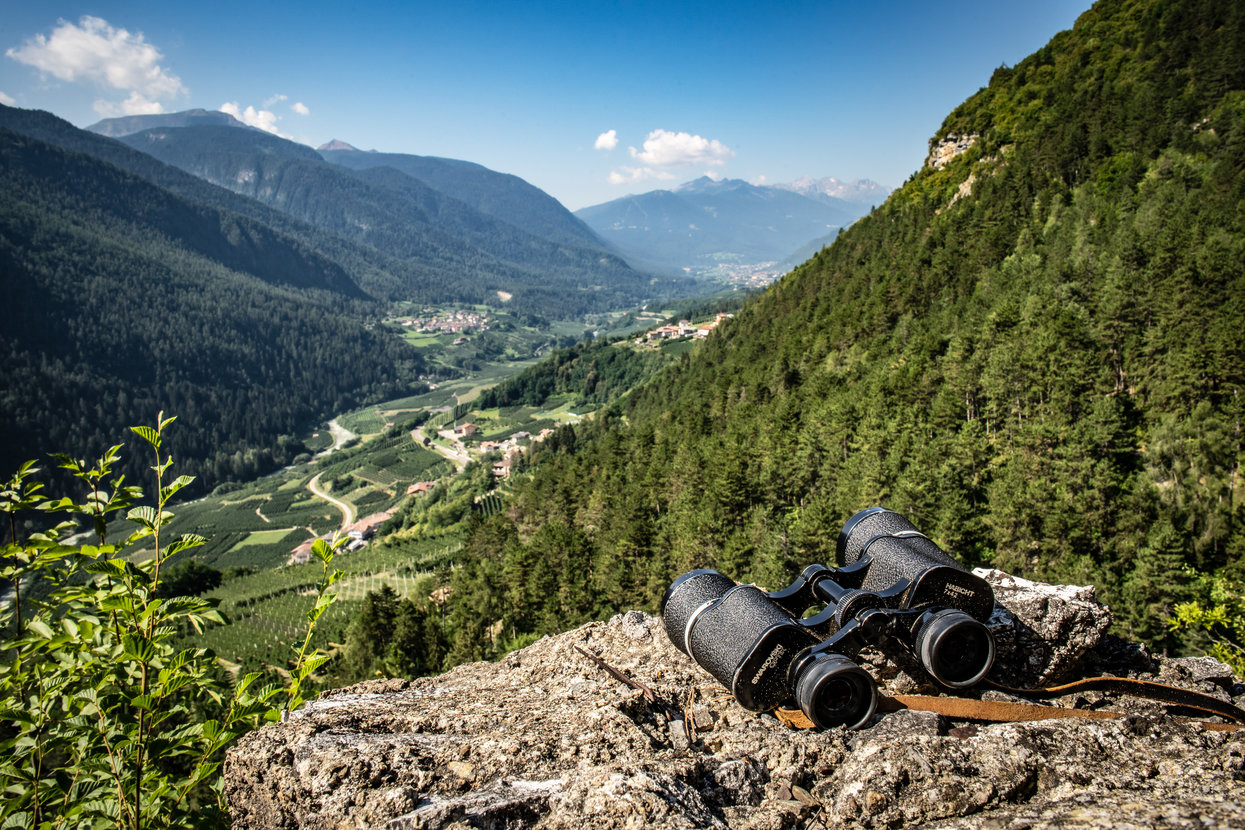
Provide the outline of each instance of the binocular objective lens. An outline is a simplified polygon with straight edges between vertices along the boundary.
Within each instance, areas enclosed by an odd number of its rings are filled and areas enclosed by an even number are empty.
[[[995,655],[995,644],[992,634],[985,626],[962,611],[949,609],[937,613],[922,627],[917,637],[917,649],[923,665],[935,679],[947,686],[957,688],[970,686],[980,681],[992,667]]]
[[[876,686],[871,676],[853,662],[842,655],[828,654],[818,657],[800,670],[795,687],[795,697],[802,711],[817,727],[826,728],[843,725],[853,729],[863,726],[873,714],[877,700]]]

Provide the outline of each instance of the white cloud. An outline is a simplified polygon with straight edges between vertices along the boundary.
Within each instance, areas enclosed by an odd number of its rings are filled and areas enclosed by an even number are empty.
[[[136,91],[132,91],[126,100],[118,102],[101,99],[97,100],[92,104],[93,108],[101,117],[108,118],[132,115],[157,114],[165,111],[163,105],[158,101],[150,100]]]
[[[295,102],[290,108],[298,115],[306,116],[310,114],[309,108],[301,102]]]
[[[674,174],[663,170],[659,170],[649,167],[623,167],[610,173],[607,180],[613,184],[625,184],[649,180],[672,180],[676,178]]]
[[[163,112],[163,103],[186,93],[186,89],[179,78],[160,65],[164,57],[156,47],[146,42],[142,33],[132,33],[122,28],[115,28],[102,19],[94,16],[82,16],[77,24],[61,20],[49,36],[37,35],[28,39],[19,47],[6,50],[7,56],[61,80],[128,92],[128,97],[122,102],[99,100],[94,103],[95,111],[108,115]]]
[[[225,102],[219,109],[245,124],[285,138],[291,138],[280,132],[275,123],[280,119],[276,114],[269,110],[256,108],[248,105],[245,109],[240,108],[238,102]]]
[[[617,131],[612,129],[599,135],[594,144],[594,149],[600,150],[611,151],[618,145]]]
[[[15,106],[16,103],[14,99],[8,95],[0,91],[0,104],[3,104],[7,106]]]
[[[281,94],[276,94],[265,100],[261,105],[265,109],[270,108],[277,103],[287,100],[288,96]]]
[[[628,148],[632,157],[648,167],[671,167],[706,164],[716,166],[722,165],[736,153],[720,142],[684,132],[674,133],[661,129],[651,131],[643,144],[642,152],[634,147]]]

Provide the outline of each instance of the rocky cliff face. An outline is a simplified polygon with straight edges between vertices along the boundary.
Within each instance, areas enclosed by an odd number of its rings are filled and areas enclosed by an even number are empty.
[[[1177,719],[1160,704],[1087,692],[1055,703],[1125,712],[1124,718],[991,724],[958,722],[930,712],[904,710],[876,716],[869,729],[817,731],[793,730],[771,715],[744,711],[712,678],[669,644],[658,619],[634,612],[542,640],[496,663],[463,665],[437,678],[366,683],[325,694],[289,718],[243,738],[226,760],[226,788],[235,828],[587,828],[703,827],[758,828],[921,827],[932,828],[1245,827],[1245,732],[1213,732]],[[1143,649],[1103,635],[1109,616],[1088,589],[1036,585],[989,572],[1002,607],[991,621],[1001,651],[996,676],[1012,685],[1059,680],[1076,674],[1109,672],[1154,679],[1245,703],[1245,690],[1222,664],[1206,658],[1157,660]],[[921,682],[874,654],[864,661],[888,694],[923,691]],[[588,656],[595,656],[636,685],[620,680]],[[994,690],[980,696],[1010,699]]]

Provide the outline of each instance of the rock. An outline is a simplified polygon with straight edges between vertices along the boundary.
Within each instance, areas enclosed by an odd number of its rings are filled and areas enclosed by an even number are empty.
[[[242,738],[225,759],[225,788],[234,828],[566,828],[845,828],[849,827],[1034,828],[1245,826],[1245,733],[1211,732],[1174,719],[1154,704],[1133,709],[1099,694],[1092,703],[1137,712],[1124,719],[991,724],[959,722],[926,712],[900,711],[876,717],[867,730],[796,731],[770,715],[746,712],[705,672],[668,643],[658,619],[633,612],[539,641],[497,663],[464,665],[433,679],[370,682],[326,693],[289,717]],[[1035,585],[999,575],[991,577],[1011,617],[1000,616],[995,630],[1009,632],[1009,662],[1030,679],[1068,674],[1077,665],[1110,662],[1089,643],[1098,642],[1113,656],[1123,650],[1100,633],[1108,612],[1084,589]],[[1152,660],[1150,677],[1230,693],[1223,670],[1202,660]],[[593,654],[653,694],[614,678],[578,650]],[[889,665],[886,682],[903,684],[904,672]]]
[[[936,170],[940,170],[947,166],[954,158],[965,152],[976,144],[980,136],[975,134],[963,135],[949,134],[935,145],[926,161],[928,165]]]
[[[1093,586],[1058,586],[1029,581],[996,570],[978,569],[974,572],[990,584],[995,594],[997,608],[987,624],[995,636],[997,653],[991,679],[1011,687],[1030,688],[1052,685],[1066,679],[1102,641],[1111,620],[1109,609],[1097,601]]]

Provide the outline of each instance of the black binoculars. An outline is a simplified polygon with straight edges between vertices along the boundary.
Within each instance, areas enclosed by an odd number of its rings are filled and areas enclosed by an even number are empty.
[[[934,680],[948,688],[964,688],[978,683],[994,665],[994,639],[985,624],[994,609],[994,595],[988,583],[964,568],[899,514],[877,506],[857,513],[845,524],[837,539],[837,554],[844,567],[808,566],[792,585],[780,591],[765,592],[753,585],[740,585],[715,570],[697,569],[677,578],[662,598],[661,615],[670,642],[730,689],[736,700],[747,709],[762,712],[793,701],[816,726],[860,728],[871,718],[877,703],[876,682],[852,658],[867,645],[916,658]],[[823,604],[823,610],[805,619],[806,612]]]

